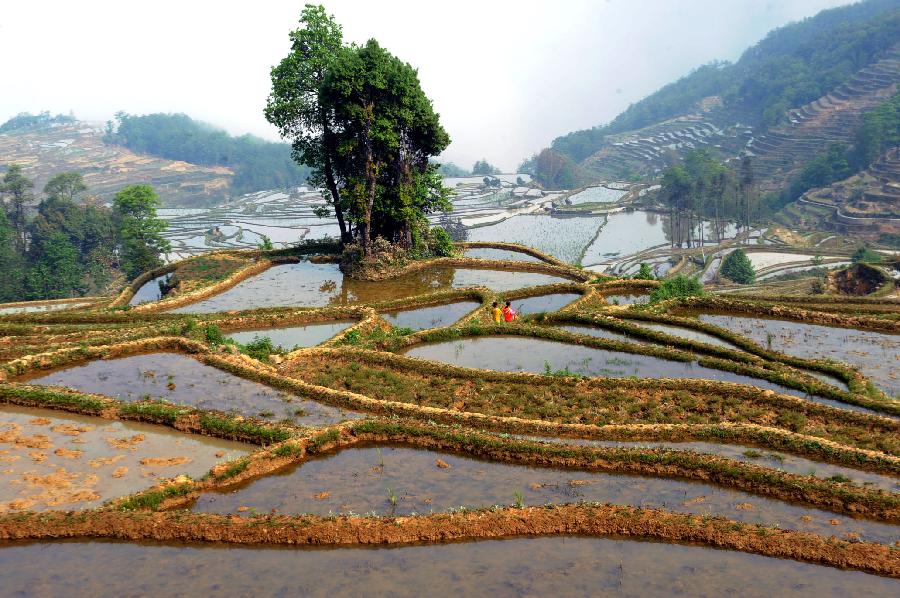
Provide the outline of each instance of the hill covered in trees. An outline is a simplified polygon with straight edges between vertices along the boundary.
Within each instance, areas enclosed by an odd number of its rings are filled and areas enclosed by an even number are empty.
[[[108,143],[121,145],[134,152],[205,166],[226,167],[233,171],[232,190],[235,194],[304,185],[309,175],[309,169],[297,165],[291,158],[290,144],[269,142],[249,134],[235,137],[211,125],[195,120],[184,114],[153,114],[138,116],[120,112],[116,116],[116,123],[109,122],[104,140]]]
[[[895,0],[869,0],[856,4],[824,11],[808,19],[773,30],[760,42],[746,51],[736,63],[716,62],[699,67],[689,74],[630,106],[608,124],[575,132],[556,138],[551,145],[553,150],[580,162],[602,148],[604,140],[609,136],[646,127],[668,119],[693,112],[704,99],[714,97],[713,103],[726,121],[738,121],[754,127],[768,127],[786,122],[788,110],[815,100],[848,80],[860,69],[884,56],[900,39],[900,8]]]

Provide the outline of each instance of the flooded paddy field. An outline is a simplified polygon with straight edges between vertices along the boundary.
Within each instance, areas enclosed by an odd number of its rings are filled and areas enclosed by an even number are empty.
[[[558,310],[581,298],[583,295],[576,293],[558,293],[511,300],[511,305],[519,315],[525,315],[543,312],[553,312]]]
[[[468,241],[483,241],[516,243],[527,245],[567,263],[578,263],[586,248],[590,244],[606,221],[606,216],[553,217],[548,215],[528,215],[515,216],[496,224],[474,228],[468,231]]]
[[[300,425],[316,426],[329,424],[362,416],[357,414],[305,399],[222,371],[180,354],[159,352],[106,360],[98,360],[60,370],[29,380],[30,384],[63,386],[85,392],[102,394],[130,402],[148,399],[161,400],[202,409],[232,412],[245,416],[276,420],[285,419]]]
[[[859,534],[860,538],[889,544],[900,538],[900,526],[836,515],[830,512],[700,483],[668,479],[527,466],[478,460],[445,452],[411,448],[383,446],[345,449],[335,454],[321,456],[279,473],[256,480],[228,492],[208,492],[200,495],[193,507],[193,511],[226,514],[278,513],[285,514],[373,513],[387,515],[423,514],[461,507],[475,508],[514,504],[517,499],[527,506],[589,502],[609,503],[697,514],[721,515],[738,521],[771,525],[829,535],[836,532]]]
[[[449,326],[455,323],[464,316],[479,307],[479,303],[472,301],[465,301],[409,310],[382,313],[381,316],[393,326],[400,328],[409,328],[413,330],[420,330],[432,328]]]
[[[67,302],[65,303],[44,303],[36,305],[27,305],[13,306],[0,308],[0,315],[35,313],[75,309],[88,306],[90,302]]]
[[[138,305],[144,303],[158,301],[163,297],[162,288],[171,278],[172,274],[168,273],[155,278],[147,282],[138,289],[129,301],[128,305]]]
[[[626,305],[645,304],[649,302],[649,294],[645,293],[629,293],[625,294],[604,294],[603,296],[606,302],[611,305]]]
[[[900,335],[808,324],[790,321],[746,316],[711,314],[699,314],[697,319],[741,334],[764,347],[798,357],[818,359],[831,359],[855,366],[870,379],[875,386],[892,396],[900,396]]]
[[[518,261],[538,263],[543,263],[543,260],[529,254],[522,252],[503,249],[476,247],[478,248],[468,248],[462,253],[465,257],[478,259]]]
[[[751,463],[799,475],[810,475],[824,479],[834,478],[845,479],[860,486],[876,488],[891,492],[900,492],[900,477],[881,474],[813,460],[778,451],[734,444],[722,444],[699,441],[689,441],[683,442],[598,440],[525,436],[519,438],[547,443],[583,446],[639,448],[656,448],[686,451],[720,456],[743,462]]]
[[[698,365],[693,362],[672,361],[650,356],[611,351],[541,339],[505,336],[466,339],[415,346],[404,353],[408,356],[443,362],[458,366],[513,372],[545,373],[548,369],[552,372],[563,370],[572,374],[621,378],[633,376],[647,378],[688,378],[740,383],[806,398],[807,393],[764,380]],[[823,401],[849,409],[862,409],[817,397],[810,400]],[[576,327],[561,327],[571,332]]]
[[[704,332],[683,327],[652,322],[638,321],[631,321],[630,323],[652,330],[670,335],[729,349],[740,350],[736,345],[712,335]]]
[[[19,510],[80,509],[98,506],[107,500],[127,495],[154,485],[161,478],[173,478],[182,474],[197,478],[208,472],[215,464],[247,454],[253,449],[247,445],[213,438],[182,433],[165,427],[133,422],[114,421],[48,410],[5,405],[0,407],[0,513]]]
[[[619,201],[627,194],[627,190],[615,189],[607,187],[601,185],[587,188],[579,193],[571,195],[563,202],[570,205],[579,205],[595,203],[613,203]]]
[[[540,273],[437,267],[382,281],[357,281],[343,275],[336,264],[318,264],[304,261],[299,263],[275,266],[211,298],[173,310],[172,313],[200,313],[282,306],[298,306],[317,307],[363,303],[376,303],[457,288],[483,286],[495,291],[501,291],[568,281],[564,278]]]
[[[298,348],[312,347],[322,343],[332,338],[357,322],[351,321],[338,321],[280,328],[271,328],[241,331],[229,333],[226,337],[243,344],[251,343],[254,339],[268,337],[274,345],[288,351]]]
[[[347,548],[242,547],[217,544],[207,546],[68,541],[0,544],[0,570],[6,591],[13,595],[73,595],[110,596],[133,595],[305,595],[310,596],[365,595],[420,596],[424,587],[435,595],[511,597],[525,595],[581,596],[613,593],[632,596],[688,595],[701,597],[790,595],[817,598],[840,598],[851,595],[890,596],[900,591],[899,580],[862,573],[726,550],[617,539],[576,537],[540,537],[395,547]],[[127,571],[127,575],[112,575],[95,567],[102,562],[111,571]]]

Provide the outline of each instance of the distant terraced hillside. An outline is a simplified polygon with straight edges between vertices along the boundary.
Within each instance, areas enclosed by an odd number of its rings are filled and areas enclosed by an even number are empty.
[[[863,114],[876,107],[896,93],[900,84],[900,43],[883,58],[856,72],[849,80],[818,99],[788,112],[789,123],[766,130],[744,124],[722,107],[720,99],[716,97],[706,98],[697,105],[697,111],[661,122],[639,130],[608,136],[604,142],[604,147],[584,160],[582,166],[591,173],[601,177],[619,178],[656,175],[677,157],[694,148],[707,148],[724,159],[732,158],[744,152],[754,156],[755,171],[767,189],[771,189],[783,184],[790,175],[823,150],[828,144],[836,142],[851,144]]]
[[[777,217],[781,222],[791,227],[834,231],[876,241],[882,235],[900,233],[900,148],[894,148],[868,169],[853,176],[824,188],[814,189],[805,194],[798,201],[788,205]]]
[[[137,183],[149,183],[155,187],[165,205],[172,206],[200,206],[217,204],[229,198],[233,171],[224,167],[205,167],[183,162],[136,154],[120,146],[107,145],[103,141],[103,131],[84,122],[76,122],[0,134],[0,165],[15,163],[22,165],[27,176],[35,181],[35,188],[38,192],[52,176],[61,172],[76,171],[82,174],[92,194],[108,200],[125,185]]]
[[[831,143],[851,144],[864,113],[875,108],[895,94],[900,84],[900,43],[882,59],[858,71],[851,79],[820,98],[788,113],[790,121],[788,125],[774,128],[748,142],[746,150],[756,156],[755,165],[756,172],[771,184],[784,181],[788,175],[820,152]]]
[[[693,148],[705,148],[722,161],[747,153],[753,156],[757,182],[763,192],[783,188],[790,178],[834,142],[852,145],[863,116],[897,93],[900,75],[900,5],[890,0],[870,0],[822,12],[811,18],[774,30],[733,64],[718,62],[705,65],[630,106],[608,124],[567,134],[554,140],[550,150],[578,165],[583,181],[653,178]],[[538,181],[547,178],[536,172]]]

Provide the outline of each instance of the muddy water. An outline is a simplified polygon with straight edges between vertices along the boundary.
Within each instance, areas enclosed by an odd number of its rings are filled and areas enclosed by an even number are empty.
[[[740,350],[737,346],[717,337],[704,332],[682,327],[664,324],[640,321],[633,321],[632,323],[639,326],[670,335],[729,349]]]
[[[315,346],[335,336],[356,322],[350,321],[337,321],[339,322],[319,323],[302,326],[282,328],[272,328],[236,332],[225,335],[229,338],[243,344],[247,344],[258,338],[268,337],[274,345],[279,346],[286,350]]]
[[[645,447],[697,452],[703,454],[716,455],[800,475],[810,475],[824,479],[839,475],[848,478],[857,485],[895,492],[900,492],[900,477],[886,475],[859,470],[848,467],[815,461],[786,453],[748,446],[702,442],[611,441],[562,438],[521,436],[520,438],[548,443],[587,446],[618,447]]]
[[[480,306],[479,302],[467,301],[402,311],[381,313],[381,316],[393,326],[401,328],[409,328],[413,330],[421,330],[452,325],[464,316]]]
[[[534,262],[541,263],[543,260],[526,253],[511,250],[490,248],[470,248],[465,250],[464,256],[470,258],[494,260],[522,261],[527,262]]]
[[[465,287],[483,286],[499,292],[526,287],[565,282],[564,278],[537,273],[437,267],[384,281],[358,281],[345,277],[335,264],[319,264],[301,262],[273,267],[220,294],[200,302],[176,309],[174,313],[200,313],[282,306],[300,306],[317,307],[358,303],[374,303]]]
[[[649,301],[649,294],[610,294],[608,295],[604,295],[604,298],[609,305],[622,305],[645,304]]]
[[[31,313],[51,311],[55,311],[73,309],[84,307],[91,304],[87,302],[79,303],[70,302],[68,303],[47,304],[19,306],[0,308],[0,315],[16,314],[23,313]]]
[[[156,301],[162,298],[162,292],[161,285],[167,283],[173,274],[169,273],[153,279],[142,285],[130,300],[128,305],[138,305],[144,303]]]
[[[540,339],[498,336],[467,339],[417,346],[404,353],[408,356],[444,362],[459,366],[513,372],[525,372],[544,373],[549,365],[552,371],[567,369],[572,373],[588,376],[662,378],[692,378],[741,383],[796,396],[806,397],[806,393],[759,379],[701,366],[693,362],[672,361],[649,356],[610,351]],[[854,407],[836,403],[845,408]]]
[[[555,327],[572,333],[625,342],[629,342],[639,344],[646,344],[650,342],[649,340],[631,336],[621,333],[608,330],[600,327],[576,325],[564,325]]]
[[[65,541],[50,543],[0,544],[0,568],[6,593],[14,595],[120,596],[124,595],[301,596],[379,595],[422,596],[424,587],[432,596],[586,596],[590,595],[736,597],[792,595],[799,597],[892,596],[900,591],[899,580],[839,569],[731,551],[680,545],[588,537],[540,537],[395,547],[333,549],[143,544]]]
[[[771,348],[795,356],[807,358],[827,358],[857,366],[864,375],[868,376],[876,387],[893,396],[900,396],[900,335],[799,323],[790,321],[729,315],[699,314],[701,320],[742,334],[766,348],[771,334]]]
[[[511,305],[519,314],[524,315],[542,312],[553,312],[561,309],[581,297],[579,293],[559,293],[512,300]]]
[[[201,512],[234,513],[271,512],[294,514],[367,513],[408,515],[443,511],[462,506],[470,508],[515,504],[517,491],[526,505],[562,504],[583,501],[663,508],[673,511],[726,516],[736,520],[812,531],[824,535],[854,533],[871,540],[887,543],[900,539],[900,526],[839,516],[829,512],[795,505],[711,485],[667,479],[524,466],[477,460],[445,452],[384,446],[371,448],[352,448],[306,462],[281,474],[264,477],[228,493],[205,493],[200,496],[192,510]]]
[[[85,392],[98,393],[129,401],[147,399],[162,400],[204,409],[232,412],[245,416],[276,420],[287,419],[297,424],[311,426],[325,425],[363,416],[312,401],[224,372],[183,355],[172,353],[152,353],[116,359],[91,361],[83,365],[63,369],[29,381],[33,384],[64,386]]]
[[[103,501],[132,493],[154,485],[158,478],[171,478],[181,474],[199,478],[217,463],[247,454],[252,449],[247,445],[201,436],[185,434],[164,427],[138,423],[113,421],[46,410],[3,405],[0,409],[0,513],[18,510],[79,509],[99,506]]]

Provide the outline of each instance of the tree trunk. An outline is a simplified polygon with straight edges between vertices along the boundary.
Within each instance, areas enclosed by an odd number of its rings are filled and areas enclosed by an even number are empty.
[[[371,220],[376,190],[376,183],[377,175],[374,160],[374,153],[372,145],[371,132],[371,117],[366,125],[364,133],[366,150],[365,155],[365,169],[366,191],[363,219],[363,222],[360,227],[364,254],[369,255],[371,251]],[[369,114],[373,113],[374,108],[371,104],[366,108]]]

